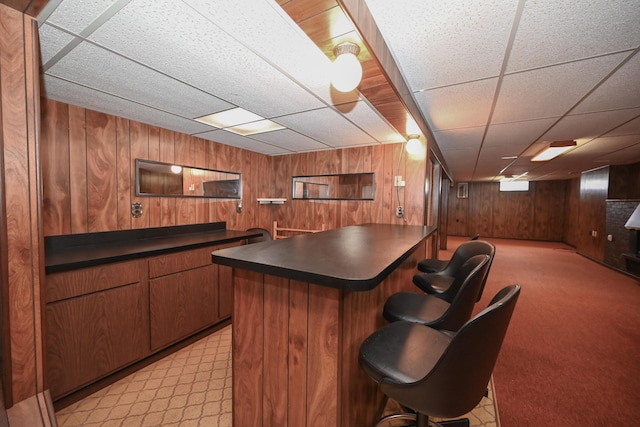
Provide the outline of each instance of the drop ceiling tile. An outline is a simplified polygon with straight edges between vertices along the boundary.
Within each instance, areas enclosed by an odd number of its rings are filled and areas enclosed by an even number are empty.
[[[496,124],[491,124],[488,129],[482,149],[492,147],[499,147],[505,150],[503,156],[518,155],[532,143],[538,139],[558,118],[548,118],[535,120],[510,123]]]
[[[627,62],[620,69],[593,92],[574,109],[571,113],[592,112],[616,109],[640,107],[640,65],[640,55],[636,54]]]
[[[446,1],[407,0],[401,1],[374,0],[367,0],[367,4],[382,34],[385,38],[395,58],[402,66],[402,70],[412,91],[498,76],[501,68],[518,2],[507,0],[500,0],[471,2],[462,0]]]
[[[215,142],[224,144],[268,155],[291,154],[288,150],[261,142],[250,138],[245,137],[223,130],[215,130],[196,134],[197,137]]]
[[[419,107],[428,114],[427,118],[433,131],[438,131],[484,125],[488,120],[494,94],[496,88],[497,78],[478,81],[415,93],[414,96]]]
[[[118,0],[66,0],[61,2],[49,16],[47,20],[51,23],[74,33],[78,34],[96,19],[112,5]]]
[[[382,143],[402,142],[406,139],[401,135],[367,102],[363,101],[343,104],[336,106],[337,110],[355,124],[367,132],[376,141]]]
[[[290,115],[277,118],[277,122],[291,129],[334,148],[361,145],[367,145],[376,143],[376,141],[369,135],[339,114],[331,108],[324,108]]]
[[[75,37],[67,33],[47,24],[45,24],[39,27],[39,34],[41,49],[41,61],[45,69],[47,62],[51,60],[54,56],[75,39]]]
[[[566,140],[589,140],[604,134],[625,122],[640,114],[640,108],[630,109],[573,115],[567,116],[563,118],[539,139],[549,141]]]
[[[606,136],[634,135],[640,135],[640,117],[637,117],[632,120],[609,132]]]
[[[510,164],[514,160],[504,160],[501,158],[504,154],[502,147],[490,147],[488,148],[483,146],[478,157],[478,162],[473,175],[473,180],[483,180],[481,181],[491,180],[498,176],[502,170]]]
[[[612,153],[608,153],[605,159],[605,155],[600,158],[603,160],[609,160],[613,164],[627,164],[636,163],[640,157],[640,142],[628,147]]]
[[[304,135],[300,134],[289,129],[281,130],[252,135],[251,138],[281,148],[290,152],[298,152],[324,150],[330,148],[330,147]]]
[[[640,7],[637,0],[620,0],[613,3],[609,0],[539,0],[525,2],[524,8],[508,63],[507,72],[511,72],[592,57],[628,49],[634,49],[640,45],[640,32],[637,27],[640,20]]]
[[[484,127],[476,127],[472,128],[469,128],[434,132],[434,136],[441,150],[447,159],[448,153],[456,151],[474,152],[474,158],[476,157],[481,145]]]
[[[138,58],[142,63],[227,101],[267,118],[320,107],[323,102],[271,65],[267,59],[253,52],[184,3],[165,0],[136,0],[125,7],[91,35],[90,39],[123,55]]]
[[[235,107],[217,98],[137,63],[84,41],[47,71],[48,74],[111,94],[121,98],[133,100],[141,104],[153,107],[186,118],[194,118]]]
[[[64,80],[51,76],[44,75],[43,95],[47,98],[116,116],[187,134],[191,134],[205,131],[212,128],[201,123],[186,119],[101,92],[78,85],[74,85]]]
[[[598,138],[581,145],[569,153],[568,156],[590,154],[596,154],[604,156],[632,146],[640,143],[640,135],[630,135],[628,136],[624,136],[606,137]]]
[[[234,39],[266,58],[275,66],[294,79],[315,92],[329,104],[331,100],[331,87],[329,78],[331,61],[320,49],[276,3],[267,1],[233,2],[226,0],[186,0],[184,1],[225,32],[232,34]]]
[[[625,54],[617,54],[519,73],[508,75],[504,77],[492,120],[494,124],[551,117],[563,115],[603,78],[621,61]]]

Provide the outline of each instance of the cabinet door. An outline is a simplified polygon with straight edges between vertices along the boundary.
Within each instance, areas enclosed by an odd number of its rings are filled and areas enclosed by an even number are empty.
[[[218,266],[213,264],[208,266],[180,272],[150,280],[150,302],[151,346],[154,351],[175,342],[217,322],[218,318],[217,284]]]
[[[50,294],[65,294],[65,298],[46,303],[45,324],[46,379],[53,399],[59,398],[140,359],[148,356],[150,351],[148,327],[148,282],[139,263],[122,263],[107,267],[95,267],[67,273],[59,273],[47,278],[46,286],[57,287],[58,291],[51,290]],[[108,289],[104,289],[71,297],[71,293],[61,291],[62,288],[91,290],[87,283],[90,278],[99,279],[100,287],[113,286]],[[140,276],[133,280],[131,276],[140,269]]]

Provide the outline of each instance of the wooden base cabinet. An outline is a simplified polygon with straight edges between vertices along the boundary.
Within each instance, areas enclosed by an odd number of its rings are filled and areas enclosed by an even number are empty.
[[[51,274],[46,276],[45,305],[45,330],[46,378],[53,400],[57,400],[144,358],[230,317],[232,308],[231,268],[211,264],[211,252],[234,243],[182,251],[169,254]]]
[[[46,348],[46,376],[52,397],[56,399],[149,355],[149,341],[148,326],[149,322],[147,269],[145,261],[131,261],[55,274],[47,275],[45,344]]]
[[[176,273],[150,280],[150,315],[151,347],[152,351],[158,350],[189,336],[196,332],[214,324],[219,320],[217,308],[217,276],[218,268],[214,265],[206,266]]]

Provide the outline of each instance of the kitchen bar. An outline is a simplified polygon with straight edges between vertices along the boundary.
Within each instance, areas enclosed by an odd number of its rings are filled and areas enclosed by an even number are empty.
[[[387,297],[395,292],[412,289],[411,278],[415,272],[416,263],[426,256],[426,241],[435,231],[434,227],[379,224],[367,224],[215,251],[212,255],[212,262],[233,267],[234,308],[233,321],[233,414],[235,426],[358,426],[371,424],[380,399],[376,387],[358,368],[357,351],[362,340],[384,324],[381,314],[381,307]]]

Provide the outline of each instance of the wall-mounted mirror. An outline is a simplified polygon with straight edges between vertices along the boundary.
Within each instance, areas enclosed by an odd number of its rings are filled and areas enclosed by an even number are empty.
[[[136,159],[136,194],[140,196],[183,196],[232,199],[241,199],[242,189],[241,174],[224,171],[215,170]]]
[[[292,179],[293,199],[315,199],[338,200],[373,200],[375,193],[375,178],[374,173],[354,173],[350,174],[337,174],[305,176],[294,176]]]

